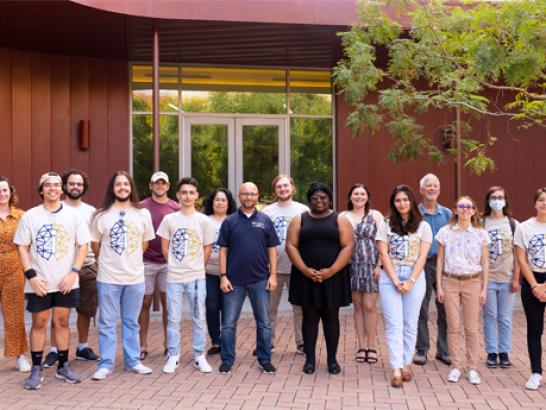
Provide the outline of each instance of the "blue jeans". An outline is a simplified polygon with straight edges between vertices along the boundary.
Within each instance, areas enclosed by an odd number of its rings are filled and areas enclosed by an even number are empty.
[[[193,341],[194,359],[196,359],[205,352],[206,342],[206,328],[205,309],[206,287],[205,278],[185,283],[171,283],[167,282],[166,291],[167,315],[168,320],[167,329],[167,334],[168,352],[169,356],[177,356],[180,352],[180,324],[182,316],[182,303],[184,295],[186,295],[192,315],[193,325]]]
[[[223,364],[233,365],[236,353],[236,330],[237,324],[244,301],[248,293],[257,327],[257,345],[256,352],[258,360],[260,364],[270,363],[271,359],[271,328],[269,320],[269,314],[270,296],[267,287],[268,279],[263,280],[252,284],[242,285],[233,285],[233,291],[224,294],[224,307],[221,334],[221,359]]]
[[[220,345],[220,327],[221,323],[220,319],[223,308],[223,293],[220,288],[220,276],[213,275],[206,273],[206,317],[209,335],[211,339],[211,343],[214,345]]]
[[[99,368],[104,367],[110,370],[114,368],[117,345],[117,331],[118,317],[121,316],[121,333],[125,367],[130,368],[140,363],[140,348],[139,335],[140,327],[138,323],[138,319],[143,300],[145,287],[144,282],[132,285],[122,285],[97,282],[97,286],[99,305],[99,318],[98,322],[100,358]]]
[[[512,333],[512,317],[515,300],[515,293],[510,291],[510,283],[489,282],[488,287],[487,300],[483,310],[484,342],[487,353],[509,353],[511,349]]]

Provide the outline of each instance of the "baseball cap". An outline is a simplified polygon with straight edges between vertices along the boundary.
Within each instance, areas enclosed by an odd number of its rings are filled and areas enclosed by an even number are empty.
[[[152,183],[156,182],[161,179],[163,179],[165,182],[170,183],[168,175],[165,172],[161,171],[156,171],[151,177],[151,181]]]
[[[60,175],[55,172],[47,172],[40,177],[39,183],[39,187],[43,187],[42,186],[48,179],[52,179],[62,185],[62,179]]]

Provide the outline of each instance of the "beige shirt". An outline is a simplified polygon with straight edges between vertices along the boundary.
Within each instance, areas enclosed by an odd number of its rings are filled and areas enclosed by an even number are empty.
[[[376,241],[387,242],[389,249],[389,256],[393,265],[413,265],[419,257],[420,253],[420,247],[421,241],[428,243],[432,243],[432,232],[429,224],[424,221],[420,223],[418,230],[414,233],[407,235],[401,236],[391,231],[388,220],[385,220],[380,223],[376,236]]]
[[[497,283],[508,283],[513,273],[514,263],[514,254],[513,249],[514,245],[513,236],[508,216],[498,219],[487,217],[484,220],[484,226],[488,234],[490,240],[489,251],[489,281]],[[519,224],[516,220],[516,229]]]

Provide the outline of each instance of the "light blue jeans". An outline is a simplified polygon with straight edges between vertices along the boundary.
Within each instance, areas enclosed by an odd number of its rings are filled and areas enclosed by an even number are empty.
[[[515,293],[510,291],[510,283],[489,282],[488,287],[487,300],[483,310],[484,342],[487,353],[509,353],[511,350],[512,334],[512,317],[515,300]]]
[[[168,352],[169,356],[175,356],[180,354],[180,324],[182,317],[182,306],[184,294],[186,295],[192,315],[193,325],[193,347],[195,360],[205,352],[206,344],[206,280],[204,278],[185,283],[167,283],[166,290],[167,316],[168,320],[167,333]]]
[[[140,348],[139,335],[140,327],[138,323],[138,319],[143,300],[145,286],[144,282],[132,285],[122,285],[97,282],[97,286],[99,306],[99,318],[98,322],[100,357],[99,368],[104,367],[110,370],[114,368],[117,345],[117,333],[118,317],[121,317],[121,333],[125,367],[130,368],[140,363]]]
[[[395,286],[388,275],[382,270],[379,285],[379,292],[385,325],[387,343],[389,354],[389,361],[392,369],[400,369],[407,365],[411,364],[417,338],[417,328],[421,306],[426,290],[426,280],[424,272],[421,272],[411,291],[405,294],[401,294]],[[413,266],[405,266],[399,265],[394,267],[396,273],[401,281],[407,281],[413,270]]]

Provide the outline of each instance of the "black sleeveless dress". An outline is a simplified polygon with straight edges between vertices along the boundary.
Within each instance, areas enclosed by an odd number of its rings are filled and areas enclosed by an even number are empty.
[[[341,249],[339,241],[338,218],[339,213],[335,212],[324,218],[314,218],[307,211],[301,215],[301,226],[299,236],[299,253],[307,266],[318,270],[330,267],[336,259]],[[350,277],[347,266],[322,283],[314,282],[299,271],[296,267],[292,266],[289,291],[289,303],[307,308],[336,308],[349,305],[351,301]]]

